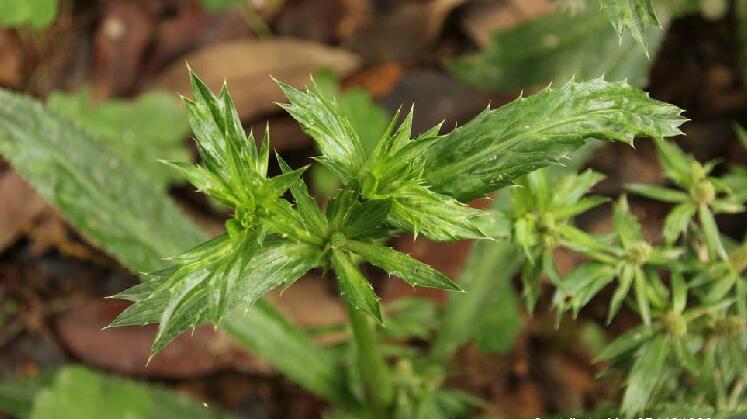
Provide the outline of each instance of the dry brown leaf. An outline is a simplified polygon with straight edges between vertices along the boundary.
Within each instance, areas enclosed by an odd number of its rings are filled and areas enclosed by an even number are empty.
[[[377,64],[395,61],[400,62],[413,62],[430,51],[433,44],[440,35],[447,17],[455,8],[463,4],[466,0],[431,0],[433,1],[401,2],[395,2],[395,6],[383,14],[375,15],[371,17],[353,34],[348,42],[351,48],[360,53],[367,63],[373,63]]]
[[[108,1],[103,3],[103,18],[95,34],[95,52],[94,91],[97,97],[105,97],[130,93],[138,79],[138,75],[144,54],[154,29],[154,22],[147,12],[133,2],[118,2]]]
[[[510,28],[540,15],[552,13],[554,9],[552,0],[501,0],[488,2],[473,2],[466,9],[462,21],[462,26],[475,43],[484,48],[488,45],[492,33],[498,30]]]
[[[0,56],[3,64],[0,68],[0,85],[8,87],[15,87],[20,83],[24,61],[24,56],[22,46],[14,32],[9,30],[0,30]]]
[[[250,372],[269,372],[269,366],[257,357],[250,354],[241,346],[211,325],[199,326],[193,333],[180,335],[146,366],[151,344],[157,331],[157,325],[123,327],[102,330],[130,303],[120,300],[95,300],[80,306],[59,317],[56,323],[58,333],[66,347],[77,357],[90,364],[110,370],[128,374],[169,378],[182,378],[198,376],[224,369],[234,369]]]
[[[290,320],[299,327],[306,329],[321,326],[325,326],[345,323],[347,319],[344,305],[341,300],[327,289],[325,279],[317,276],[308,275],[295,283],[287,289],[277,289],[269,294],[268,299]],[[330,334],[318,339],[318,343],[327,344],[337,342],[345,336],[338,334]]]
[[[36,216],[42,212],[47,205],[43,199],[13,170],[6,170],[0,178],[0,254],[19,237],[24,229]]]
[[[226,42],[212,45],[187,56],[185,60],[195,70],[211,89],[218,90],[225,79],[228,82],[231,94],[242,119],[247,119],[277,109],[275,102],[282,102],[284,98],[281,91],[271,79],[270,75],[291,85],[302,86],[308,83],[310,74],[321,68],[329,68],[343,76],[356,69],[360,60],[354,55],[342,49],[332,48],[306,41],[283,39],[274,40],[247,40]],[[186,96],[191,92],[187,71],[183,62],[179,61],[167,68],[150,87],[178,92]]]

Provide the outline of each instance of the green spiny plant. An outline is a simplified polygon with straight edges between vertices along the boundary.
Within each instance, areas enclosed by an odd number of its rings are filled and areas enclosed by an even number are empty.
[[[643,323],[611,342],[598,356],[598,361],[610,361],[610,369],[622,370],[627,376],[621,408],[626,417],[641,413],[722,414],[744,411],[747,364],[744,354],[747,347],[747,295],[745,279],[745,243],[734,243],[719,232],[713,213],[744,213],[746,179],[743,167],[735,167],[723,178],[710,175],[717,162],[700,163],[671,143],[655,140],[664,175],[676,188],[636,184],[627,186],[632,193],[674,205],[665,220],[662,232],[663,243],[655,245],[644,239],[641,225],[632,213],[624,195],[613,205],[612,232],[608,234],[589,234],[572,225],[571,218],[605,202],[604,198],[585,195],[603,176],[589,171],[552,180],[544,171],[531,172],[512,192],[512,209],[501,215],[511,220],[514,241],[522,247],[526,256],[522,272],[528,304],[532,307],[540,291],[540,280],[544,275],[555,290],[552,302],[559,316],[568,311],[575,316],[605,287],[615,283],[607,320],[609,324],[624,303],[640,316]],[[582,254],[587,261],[563,277],[558,274],[552,255],[560,247]]]
[[[154,355],[179,333],[204,322],[212,321],[268,360],[276,368],[334,405],[343,417],[466,417],[477,400],[459,391],[442,388],[449,357],[469,339],[486,303],[502,304],[492,287],[494,265],[478,266],[457,285],[431,267],[386,246],[386,240],[407,231],[441,241],[479,239],[478,248],[510,271],[517,258],[500,225],[510,224],[529,261],[548,261],[544,247],[559,243],[558,238],[533,240],[531,235],[570,230],[573,216],[604,201],[597,198],[581,198],[600,176],[587,172],[564,184],[570,196],[548,198],[536,169],[567,161],[576,149],[595,139],[631,143],[638,135],[660,139],[678,134],[683,120],[680,109],[655,100],[623,82],[574,81],[484,112],[453,131],[441,135],[439,126],[415,136],[411,131],[412,111],[400,122],[397,114],[371,153],[364,153],[359,136],[335,101],[314,87],[304,92],[279,83],[291,103],[283,105],[315,141],[322,154],[317,160],[338,178],[341,187],[322,209],[309,194],[302,177],[305,168],[293,170],[278,156],[279,176],[270,177],[269,132],[258,147],[253,135],[244,133],[226,88],[216,96],[192,73],[194,99],[184,101],[202,159],[202,164],[169,163],[199,189],[235,211],[223,235],[207,240],[134,165],[100,143],[90,132],[32,100],[0,91],[0,152],[80,230],[135,272],[145,272],[142,283],[117,296],[135,301],[113,324],[161,323],[153,347]],[[341,353],[320,347],[260,298],[272,288],[289,285],[316,266],[333,273],[348,308],[352,338]],[[434,320],[433,307],[421,304],[379,308],[378,298],[357,265],[364,260],[416,286],[427,286],[471,293],[456,293],[440,318]],[[539,189],[506,213],[473,209],[464,203],[516,183]],[[602,240],[610,253],[649,272],[648,252],[633,234],[630,242]],[[381,343],[379,335],[400,338],[427,336],[438,328],[429,353]],[[647,293],[652,328],[660,322],[658,300]],[[735,170],[726,184],[740,184],[740,172]],[[543,205],[540,216],[530,217],[531,205]],[[625,220],[626,205],[620,204],[620,218]],[[526,283],[535,287],[536,276],[530,276]],[[524,227],[515,228],[519,219],[525,219]],[[600,263],[613,263],[602,255]],[[519,188],[511,191],[520,200]],[[78,152],[64,153],[71,146]]]
[[[310,270],[317,267],[334,272],[341,295],[347,305],[353,337],[353,353],[364,405],[378,416],[391,415],[394,401],[406,393],[392,383],[413,375],[390,370],[369,319],[386,325],[375,293],[357,265],[364,260],[411,284],[457,291],[461,288],[435,269],[387,246],[384,241],[405,231],[437,240],[490,239],[482,228],[487,214],[464,204],[507,185],[524,174],[565,159],[589,139],[614,140],[630,143],[636,135],[660,138],[679,134],[680,109],[654,100],[623,82],[611,83],[599,79],[581,83],[571,82],[484,112],[471,121],[443,136],[439,125],[417,136],[411,133],[412,111],[400,122],[397,114],[371,154],[365,155],[359,136],[333,100],[314,87],[304,92],[279,82],[290,103],[283,106],[316,142],[321,154],[316,160],[337,176],[342,186],[323,210],[309,194],[301,176],[306,168],[293,170],[276,155],[282,174],[269,178],[269,132],[257,149],[253,134],[245,135],[225,85],[216,97],[195,74],[191,73],[194,100],[184,99],[203,164],[170,163],[201,191],[234,209],[234,216],[226,222],[226,233],[171,259],[172,266],[144,275],[144,282],[116,296],[135,302],[113,322],[113,326],[159,322],[159,330],[152,349],[154,355],[182,331],[208,321],[219,324],[231,309],[252,304],[273,288],[287,287]],[[285,197],[289,190],[295,206]]]

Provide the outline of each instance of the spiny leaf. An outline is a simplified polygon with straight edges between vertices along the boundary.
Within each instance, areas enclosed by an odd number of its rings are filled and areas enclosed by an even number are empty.
[[[284,109],[295,119],[299,122],[306,133],[314,139],[322,155],[318,160],[334,173],[345,183],[355,178],[364,161],[365,154],[360,139],[347,118],[340,112],[335,103],[325,95],[314,85],[304,93],[282,82],[277,82],[290,102],[291,103],[279,105]]]
[[[367,91],[357,87],[341,90],[336,74],[328,69],[323,69],[314,73],[314,80],[320,91],[324,92],[329,98],[334,98],[337,106],[341,113],[347,117],[352,127],[360,138],[363,149],[366,156],[370,155],[378,143],[389,122],[390,115],[384,108],[377,104]]]
[[[712,212],[705,206],[701,205],[698,209],[698,214],[700,223],[703,229],[708,247],[709,253],[713,256],[720,258],[725,261],[729,260],[728,256],[724,247],[719,230]]]
[[[306,186],[302,179],[299,179],[290,185],[290,190],[303,221],[306,226],[313,232],[320,236],[325,235],[327,228],[327,219],[312,196],[310,195]],[[275,155],[277,160],[283,173],[290,173],[291,169],[283,159],[279,155]]]
[[[260,249],[251,245],[252,237],[247,237],[244,243],[239,246],[225,235],[211,241],[211,245],[203,245],[193,250],[197,253],[210,252],[210,256],[184,256],[185,264],[152,274],[147,282],[115,296],[135,302],[112,321],[112,326],[143,324],[159,321],[159,331],[152,348],[153,355],[158,352],[183,331],[207,321],[219,321],[229,311],[240,304],[252,304],[272,289],[282,285],[288,286],[318,264],[320,255],[317,249],[312,246],[277,240],[265,241]]]
[[[222,180],[222,184],[232,201],[250,206],[255,205],[259,187],[265,183],[267,166],[269,133],[265,132],[265,138],[261,149],[257,151],[253,135],[246,136],[241,126],[239,118],[225,84],[217,98],[194,72],[190,71],[190,76],[193,88],[194,101],[184,99],[190,123],[195,134],[198,148],[205,168]],[[278,195],[283,192],[264,190],[264,195]],[[188,173],[188,177],[195,177],[194,173]],[[206,186],[198,184],[198,188]]]
[[[416,236],[420,234],[433,240],[444,241],[485,238],[484,234],[478,228],[473,219],[482,213],[478,210],[467,206],[448,196],[434,192],[426,187],[415,183],[409,183],[402,186],[391,194],[392,205],[389,215],[389,222],[395,226],[413,232]]]
[[[517,26],[492,34],[488,47],[479,53],[462,56],[447,62],[447,69],[459,78],[483,89],[502,91],[517,90],[550,83],[562,83],[574,77],[580,80],[587,80],[602,76],[610,80],[619,81],[626,80],[633,85],[641,87],[646,85],[651,64],[645,52],[630,35],[619,37],[603,12],[595,7],[589,7],[584,13],[572,15],[561,13],[538,17]],[[665,33],[658,28],[649,26],[645,31],[652,53],[656,53]]]
[[[456,129],[428,149],[425,177],[435,191],[452,196],[462,201],[478,198],[510,183],[517,177],[544,166],[561,161],[590,139],[630,142],[639,135],[657,138],[677,135],[681,133],[678,127],[685,121],[679,108],[649,98],[647,93],[634,88],[623,82],[607,82],[599,78],[586,82],[569,82],[557,89],[549,88],[533,96],[520,98],[498,109],[485,111],[463,126]]]
[[[414,286],[438,288],[454,291],[461,291],[461,289],[444,275],[433,268],[413,258],[407,254],[400,252],[388,247],[376,244],[353,240],[346,240],[344,246],[348,250],[362,257],[369,262],[385,270],[390,274],[400,278]]]
[[[645,33],[647,25],[659,25],[654,9],[652,0],[600,0],[602,7],[606,12],[615,30],[622,39],[625,30],[627,29],[639,45],[645,50],[648,56],[648,45]]]
[[[381,323],[383,322],[377,297],[371,285],[354,264],[349,254],[339,249],[332,248],[332,263],[336,274],[342,297],[352,305],[355,309],[360,310],[368,314]]]
[[[404,185],[415,184],[424,184],[423,174],[427,149],[435,142],[439,140],[438,132],[440,124],[436,126],[414,139],[411,139],[414,106],[397,129],[394,129],[399,119],[399,111],[392,119],[382,138],[369,158],[361,175],[361,193],[367,199],[391,199]]]

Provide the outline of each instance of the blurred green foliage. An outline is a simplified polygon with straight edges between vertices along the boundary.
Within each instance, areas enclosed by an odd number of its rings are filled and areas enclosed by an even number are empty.
[[[186,146],[185,139],[190,132],[188,121],[177,98],[168,93],[155,91],[147,92],[134,99],[117,99],[95,102],[87,89],[76,94],[60,92],[53,92],[48,99],[49,107],[73,120],[82,128],[91,133],[107,147],[130,164],[141,169],[148,179],[163,187],[181,180],[181,176],[175,171],[157,160],[191,160],[190,152]]]
[[[55,371],[45,372],[29,378],[11,379],[0,381],[0,410],[22,419],[177,419],[188,417],[200,419],[228,419],[233,417],[207,407],[185,397],[163,388],[96,372],[80,366],[67,366]]]
[[[51,25],[54,21],[58,12],[58,7],[57,0],[2,0],[0,3],[0,27],[22,27],[26,26],[38,29],[42,29]]]

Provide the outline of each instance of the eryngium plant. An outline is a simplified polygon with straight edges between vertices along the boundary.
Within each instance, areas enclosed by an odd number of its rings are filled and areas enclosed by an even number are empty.
[[[630,191],[654,200],[670,203],[672,207],[664,222],[659,242],[649,242],[644,237],[642,226],[630,210],[625,195],[613,204],[612,232],[608,234],[591,234],[574,227],[571,218],[605,202],[606,198],[585,194],[604,176],[591,171],[552,179],[543,171],[532,172],[520,182],[522,187],[513,189],[513,209],[499,216],[511,219],[513,238],[523,249],[526,257],[522,274],[528,304],[531,308],[540,294],[540,279],[546,277],[554,288],[553,305],[560,316],[569,310],[574,316],[606,287],[614,287],[608,310],[607,323],[612,320],[624,304],[640,316],[642,323],[617,338],[598,355],[598,361],[610,361],[610,370],[619,370],[627,376],[621,407],[627,418],[644,412],[648,415],[705,415],[718,417],[746,410],[747,356],[747,284],[744,273],[747,266],[747,243],[735,243],[720,233],[713,214],[744,213],[747,199],[747,172],[744,167],[732,167],[724,178],[711,176],[716,162],[700,163],[671,143],[656,139],[658,155],[664,174],[673,187],[636,184],[628,185]],[[552,255],[559,247],[582,254],[586,261],[563,277],[557,272]]]
[[[357,134],[335,104],[314,86],[304,92],[278,82],[290,103],[283,106],[316,142],[322,155],[315,159],[338,177],[342,187],[323,210],[309,194],[301,176],[306,168],[292,169],[277,155],[282,174],[269,178],[269,132],[258,149],[252,134],[245,135],[226,87],[216,96],[191,72],[194,100],[184,99],[203,164],[170,163],[199,190],[234,209],[233,217],[226,222],[226,233],[173,258],[172,267],[146,275],[144,282],[116,296],[135,302],[113,322],[113,326],[160,323],[152,349],[154,355],[180,333],[208,321],[218,324],[229,309],[253,303],[275,287],[288,287],[314,267],[334,272],[342,297],[347,305],[368,401],[379,414],[392,406],[392,390],[389,372],[377,348],[368,316],[383,324],[376,293],[356,265],[364,260],[415,286],[460,291],[458,286],[433,268],[385,245],[388,238],[407,232],[441,241],[487,238],[479,226],[484,213],[464,204],[512,183],[515,178],[563,159],[586,142],[595,139],[631,143],[636,136],[660,138],[681,134],[678,127],[685,121],[679,108],[649,98],[647,94],[622,82],[612,83],[599,79],[583,82],[570,82],[557,89],[548,88],[531,97],[522,97],[498,109],[487,109],[471,121],[447,134],[440,134],[440,124],[419,135],[412,135],[412,111],[400,122],[397,114],[375,149],[367,155]],[[286,199],[288,189],[294,201]]]

